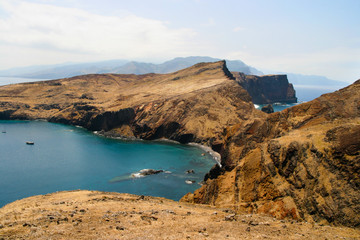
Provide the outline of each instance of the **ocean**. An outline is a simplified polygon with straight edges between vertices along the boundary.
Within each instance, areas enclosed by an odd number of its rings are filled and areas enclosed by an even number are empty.
[[[0,121],[0,207],[12,201],[34,195],[43,194],[59,191],[79,189],[109,191],[164,197],[178,201],[182,196],[199,188],[204,176],[215,163],[211,155],[198,147],[172,143],[141,141],[127,141],[104,138],[81,128],[40,121]],[[318,97],[322,94],[335,91],[341,87],[307,86],[299,85],[295,87],[299,103],[306,102]],[[11,78],[0,77],[0,85],[41,80],[37,79]],[[158,174],[137,178],[132,176],[139,176],[139,171],[143,169],[165,170]],[[285,104],[277,103],[273,105],[275,111],[279,111],[297,104]],[[194,169],[195,174],[187,174],[186,170]],[[26,145],[25,141],[33,141],[35,145]],[[254,105],[261,109],[262,105]],[[194,180],[194,184],[187,184]]]
[[[296,95],[298,99],[298,103],[273,103],[272,105],[275,113],[276,112],[281,111],[287,108],[297,105],[301,103],[310,101],[316,98],[321,96],[323,94],[330,93],[340,89],[341,88],[343,88],[343,86],[324,86],[304,85],[296,85],[294,86],[296,93]],[[257,109],[259,109],[268,104],[254,104]]]
[[[48,79],[41,79],[27,78],[11,77],[0,77],[0,86],[4,85],[20,83],[30,82],[39,81],[43,81]]]
[[[204,176],[216,162],[211,155],[198,147],[166,142],[134,141],[128,141],[105,138],[81,128],[40,121],[0,121],[0,207],[12,201],[34,195],[51,193],[57,191],[81,189],[119,192],[164,197],[178,201],[182,196],[199,188]],[[143,169],[165,170],[159,174],[142,177],[133,177]],[[33,145],[26,145],[27,140],[35,143]],[[185,172],[192,169],[196,172],[189,174]],[[192,185],[186,180],[195,181]]]

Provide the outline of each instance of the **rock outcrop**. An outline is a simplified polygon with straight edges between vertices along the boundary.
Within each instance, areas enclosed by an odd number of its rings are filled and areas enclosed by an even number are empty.
[[[274,113],[274,110],[272,105],[270,104],[267,105],[262,107],[261,110],[262,111],[266,113]]]
[[[236,78],[236,79],[244,89],[248,91],[252,98],[252,101],[256,104],[265,104],[278,102],[287,103],[296,103],[297,99],[293,85],[289,83],[286,75],[265,75],[263,76],[247,75],[237,72],[233,72],[233,74]]]
[[[236,212],[266,213],[279,218],[289,217],[294,219],[358,227],[360,223],[360,170],[360,137],[360,81],[339,91],[276,113],[267,114],[255,109],[250,96],[227,69],[225,63],[221,62],[201,64],[171,74],[121,75],[111,74],[78,76],[73,78],[31,83],[11,85],[0,87],[0,119],[44,119],[51,121],[82,126],[90,130],[103,132],[108,135],[147,139],[168,138],[182,143],[195,142],[210,146],[221,155],[221,166],[215,165],[205,177],[205,184],[198,190],[183,197],[182,201],[210,204],[220,207],[232,208]],[[273,93],[264,97],[279,102],[281,97]],[[280,78],[279,82],[286,82],[285,86],[289,87],[285,76]],[[287,92],[291,98],[293,94],[290,88]]]
[[[222,155],[222,169],[218,169],[215,174],[208,178],[205,184],[193,194],[186,195],[182,200],[190,202],[210,204],[218,206],[229,207],[242,211],[271,214],[276,217],[288,217],[327,224],[338,224],[356,227],[360,226],[360,137],[360,79],[352,85],[333,93],[324,95],[312,101],[271,114],[263,119],[254,119],[227,128],[225,142]]]
[[[216,144],[221,137],[225,127],[233,125],[250,118],[263,117],[262,113],[254,109],[249,94],[234,80],[232,75],[227,69],[224,61],[212,63],[201,63],[189,68],[170,74],[122,75],[116,74],[86,75],[66,79],[10,85],[0,87],[0,119],[45,119],[49,121],[82,126],[93,131],[101,131],[107,135],[146,139],[168,138],[183,143],[192,142],[205,143],[209,145]]]

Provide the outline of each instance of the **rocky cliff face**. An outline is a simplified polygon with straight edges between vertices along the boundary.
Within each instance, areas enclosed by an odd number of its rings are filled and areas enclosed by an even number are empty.
[[[270,214],[279,218],[288,217],[324,223],[341,224],[351,226],[359,226],[360,222],[360,183],[359,179],[360,161],[360,80],[352,85],[334,93],[325,95],[310,102],[293,107],[280,112],[270,114],[267,118],[251,120],[227,128],[222,157],[223,168],[214,172],[202,187],[193,194],[186,195],[182,200],[185,201],[231,207],[239,211],[243,211]]]
[[[289,83],[286,75],[267,75],[261,76],[247,75],[237,72],[232,73],[236,78],[236,79],[244,89],[246,89],[252,98],[252,101],[256,104],[264,104],[277,102],[290,103],[296,103],[297,101],[295,91],[292,84]]]
[[[249,95],[233,78],[232,74],[227,69],[224,61],[213,63],[201,63],[189,68],[170,74],[122,75],[113,74],[93,75],[86,75],[66,79],[11,85],[0,87],[0,119],[45,119],[50,121],[83,126],[89,130],[103,131],[106,135],[151,139],[166,138],[185,143],[192,141],[212,145],[216,144],[221,139],[224,128],[238,123],[249,118],[260,117],[264,115],[254,109]]]
[[[228,207],[240,212],[265,213],[281,218],[289,217],[324,223],[331,223],[352,226],[359,226],[360,198],[359,189],[360,135],[360,81],[335,93],[325,95],[313,101],[279,112],[268,115],[254,108],[250,96],[239,84],[227,69],[224,62],[196,64],[198,65],[171,74],[123,75],[110,74],[77,76],[73,78],[33,83],[11,85],[0,87],[0,119],[45,119],[51,121],[83,126],[90,130],[102,131],[111,136],[121,136],[148,139],[168,138],[184,143],[192,141],[208,145],[222,155],[221,166],[216,165],[206,176],[204,185],[194,193],[185,196],[182,201],[211,204],[222,207]]]

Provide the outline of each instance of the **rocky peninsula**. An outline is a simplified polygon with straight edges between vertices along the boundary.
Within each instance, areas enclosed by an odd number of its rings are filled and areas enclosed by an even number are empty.
[[[360,195],[359,191],[360,145],[360,80],[345,88],[314,100],[276,113],[267,114],[255,109],[252,101],[254,97],[242,87],[238,76],[229,72],[224,61],[212,63],[201,63],[189,68],[169,74],[123,75],[114,74],[86,75],[66,79],[10,85],[0,87],[0,119],[44,119],[49,121],[82,126],[92,131],[101,131],[110,136],[147,139],[151,140],[164,138],[184,143],[193,142],[208,146],[221,155],[221,164],[215,165],[205,177],[205,184],[198,190],[183,197],[179,206],[186,206],[194,209],[203,207],[195,204],[205,204],[204,208],[229,209],[234,218],[241,221],[243,214],[263,214],[280,219],[293,219],[293,221],[305,221],[312,224],[339,225],[351,227],[360,227]],[[15,202],[0,209],[0,215],[27,219],[25,223],[32,227],[31,219],[37,219],[29,213],[28,218],[17,209]],[[13,223],[4,223],[5,219],[0,218],[0,235],[18,231]],[[294,95],[287,81],[282,94],[294,100]],[[98,207],[85,210],[90,217],[104,206],[100,200]],[[70,192],[75,199],[84,192]],[[30,205],[33,198],[18,203]],[[159,212],[162,207],[153,205],[153,210]],[[152,219],[157,217],[150,214],[148,222],[155,223]],[[43,200],[38,207],[51,203]],[[216,214],[208,218],[216,222]],[[181,220],[173,217],[173,224]],[[359,232],[354,230],[354,236],[359,237]],[[202,230],[198,230],[197,234],[209,232]],[[58,204],[58,211],[65,211]],[[215,235],[209,239],[220,239]]]

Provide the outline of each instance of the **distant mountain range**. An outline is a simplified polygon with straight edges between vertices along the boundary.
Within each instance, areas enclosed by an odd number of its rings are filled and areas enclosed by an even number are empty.
[[[52,65],[35,66],[16,68],[0,71],[0,76],[5,77],[15,77],[41,79],[55,79],[66,78],[80,75],[91,74],[111,73],[126,74],[166,73],[174,72],[191,66],[201,62],[213,62],[222,60],[222,59],[198,56],[192,56],[190,57],[178,57],[160,64],[122,60],[115,60],[87,63],[72,63]],[[313,76],[289,73],[287,73],[289,82],[295,85],[345,86],[348,83],[332,80],[322,76]],[[248,75],[264,75],[264,73],[253,67],[247,65],[240,60],[226,60],[227,66],[230,71],[238,72],[242,72]]]
[[[98,62],[89,63],[56,65],[27,67],[10,69],[8,70],[0,71],[0,76],[29,78],[46,79],[51,79],[64,78],[87,74],[111,73],[128,74],[164,73],[171,73],[191,66],[201,62],[214,62],[222,60],[222,59],[207,57],[179,57],[163,63],[159,64],[122,60],[118,60]],[[226,60],[228,68],[232,71],[244,72],[245,74],[262,75],[263,73],[239,60]]]

